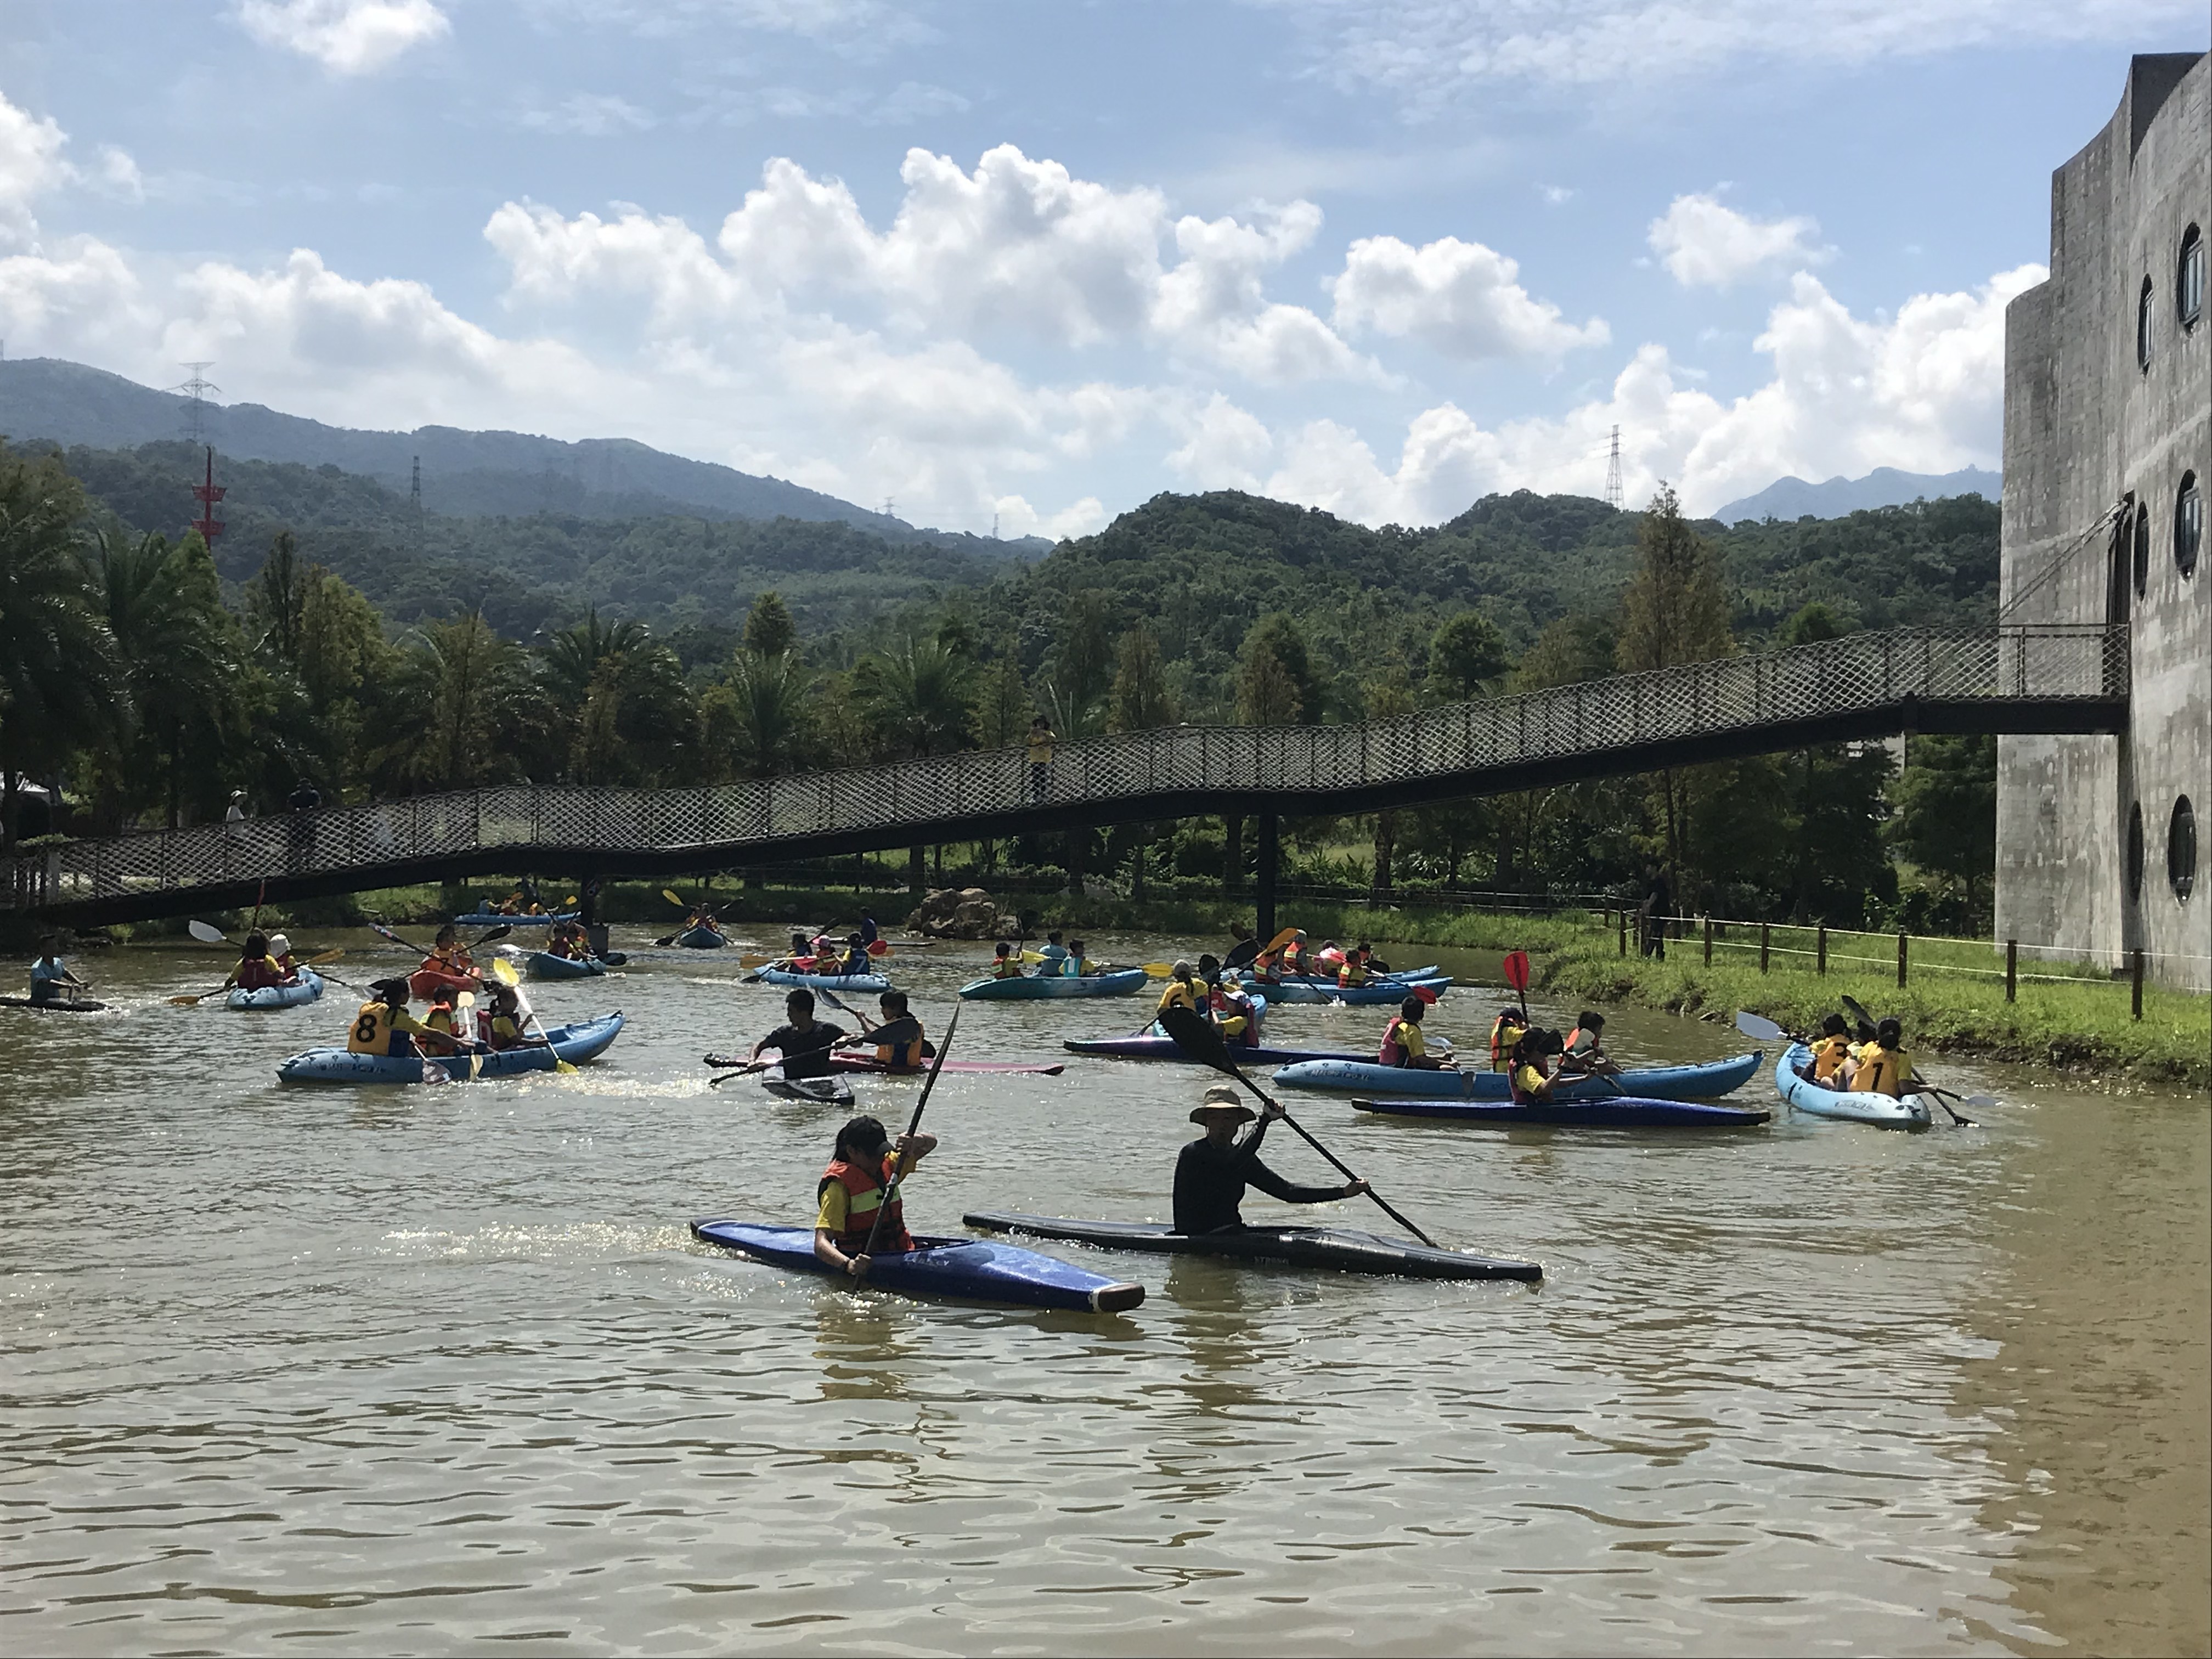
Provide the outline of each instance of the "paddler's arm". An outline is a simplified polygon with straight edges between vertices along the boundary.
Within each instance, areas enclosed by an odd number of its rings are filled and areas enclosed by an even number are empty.
[[[937,1138],[925,1133],[916,1133],[910,1135],[902,1135],[895,1144],[895,1150],[900,1154],[896,1173],[902,1178],[912,1170],[915,1164],[936,1148],[939,1143]]]
[[[823,1186],[819,1204],[813,1249],[817,1260],[855,1279],[864,1278],[871,1259],[865,1254],[846,1255],[836,1243],[837,1236],[844,1231],[850,1218],[850,1195],[840,1183],[829,1180]]]

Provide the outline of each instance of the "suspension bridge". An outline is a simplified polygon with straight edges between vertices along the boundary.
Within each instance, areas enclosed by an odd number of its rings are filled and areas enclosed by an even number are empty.
[[[1241,814],[1257,819],[1259,930],[1272,933],[1279,818],[1417,805],[1905,732],[2081,734],[2124,731],[2129,711],[2129,652],[2125,626],[2039,625],[1873,632],[1352,724],[1260,727],[1182,726],[1062,744],[1049,767],[1031,768],[1021,750],[987,750],[708,787],[642,790],[566,786],[483,787],[242,822],[70,841],[0,865],[0,904],[76,927],[417,883],[532,871],[576,878],[668,877],[876,850],[1206,815]]]

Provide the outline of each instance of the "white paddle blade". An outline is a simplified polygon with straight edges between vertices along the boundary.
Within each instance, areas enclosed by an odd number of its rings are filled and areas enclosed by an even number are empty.
[[[218,929],[202,921],[195,919],[188,921],[188,931],[193,938],[203,943],[216,944],[225,942],[225,935]]]
[[[1735,1017],[1735,1025],[1742,1034],[1764,1041],[1772,1041],[1784,1038],[1786,1035],[1782,1027],[1771,1021],[1747,1012],[1740,1011]]]

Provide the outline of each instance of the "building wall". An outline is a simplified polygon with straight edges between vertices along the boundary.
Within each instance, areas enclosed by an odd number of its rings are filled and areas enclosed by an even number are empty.
[[[2183,576],[2172,556],[2176,496],[2185,473],[2212,489],[2212,301],[2186,329],[2176,313],[2178,261],[2187,228],[2212,239],[2212,59],[2197,53],[2136,58],[2119,108],[2104,131],[2053,175],[2051,278],[2013,301],[2007,316],[2002,601],[2008,623],[2127,621],[2133,662],[2130,729],[2123,737],[2000,738],[1996,932],[2028,949],[2120,963],[2130,950],[2146,950],[2161,981],[2212,989],[2212,558],[2201,550],[2194,576]],[[2199,848],[2194,892],[2180,900],[2167,884],[2167,830],[2176,799],[2185,795],[2197,812]],[[2137,364],[2137,303],[2145,276],[2153,282],[2148,368]],[[2141,805],[2144,851],[2140,892],[2130,892],[2128,825]],[[2136,510],[2148,508],[2148,551],[2142,593],[2134,586]]]

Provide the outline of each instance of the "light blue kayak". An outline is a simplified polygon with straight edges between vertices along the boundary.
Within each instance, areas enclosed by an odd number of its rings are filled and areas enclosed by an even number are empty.
[[[680,946],[700,949],[719,949],[726,946],[729,942],[727,936],[715,929],[702,926],[691,928],[679,934],[675,941]]]
[[[617,1012],[591,1020],[552,1028],[545,1032],[550,1046],[536,1046],[475,1055],[461,1054],[437,1057],[368,1055],[334,1047],[311,1049],[282,1062],[277,1071],[281,1082],[387,1085],[472,1080],[554,1070],[557,1060],[577,1065],[597,1057],[616,1039],[625,1020]]]
[[[757,976],[762,981],[774,984],[830,990],[836,992],[880,993],[890,989],[889,979],[880,975],[868,974],[833,975],[807,973],[774,968],[764,968],[758,970]]]
[[[325,981],[311,969],[301,966],[297,971],[297,983],[252,989],[234,988],[225,996],[225,1007],[234,1011],[271,1010],[301,1006],[315,1000],[321,996]]]
[[[1333,1060],[1306,1061],[1282,1067],[1273,1073],[1273,1083],[1283,1088],[1315,1090],[1376,1098],[1425,1098],[1504,1101],[1510,1098],[1509,1081],[1503,1072],[1395,1067],[1371,1061]],[[1628,1069],[1614,1079],[1587,1079],[1559,1085],[1553,1099],[1598,1099],[1622,1096],[1663,1099],[1707,1099],[1726,1096],[1749,1080],[1760,1066],[1764,1053],[1758,1051],[1730,1059],[1700,1065]]]
[[[1832,1090],[1811,1080],[1805,1073],[1813,1062],[1810,1049],[1801,1043],[1790,1048],[1778,1061],[1773,1075],[1778,1092],[1792,1110],[1803,1115],[1911,1130],[1929,1127],[1934,1118],[1930,1099],[1915,1093],[1898,1098],[1875,1092]]]
[[[556,921],[568,921],[577,920],[581,913],[573,911],[551,914],[507,915],[480,912],[456,915],[452,919],[457,926],[488,927],[504,926],[517,928],[545,926]]]
[[[874,1255],[865,1283],[874,1288],[914,1297],[953,1298],[1006,1305],[1097,1312],[1120,1312],[1140,1305],[1146,1294],[1143,1285],[1108,1278],[1045,1255],[1004,1244],[955,1237],[916,1236],[914,1251]],[[812,1228],[702,1219],[692,1223],[693,1236],[760,1262],[790,1271],[850,1280],[814,1256]]]
[[[962,987],[958,994],[966,1000],[1034,1000],[1083,997],[1109,997],[1133,995],[1149,983],[1149,975],[1139,967],[1109,973],[1079,976],[1054,975],[1047,977],[1028,976],[1005,979],[984,978]]]

